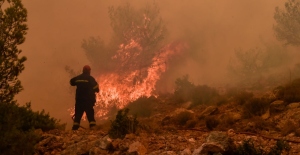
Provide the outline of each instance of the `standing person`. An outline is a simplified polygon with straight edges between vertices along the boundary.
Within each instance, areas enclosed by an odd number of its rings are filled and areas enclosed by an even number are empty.
[[[99,92],[99,88],[98,84],[94,78],[90,75],[91,70],[90,66],[86,65],[83,68],[83,73],[71,79],[70,82],[71,86],[76,86],[76,96],[75,101],[76,99],[75,108],[75,116],[73,125],[72,130],[78,130],[78,129],[80,125],[80,121],[85,111],[87,118],[88,119],[90,128],[95,127],[96,123],[94,116],[94,112],[93,105],[94,107],[96,101],[96,97],[95,93],[97,92],[98,93]]]

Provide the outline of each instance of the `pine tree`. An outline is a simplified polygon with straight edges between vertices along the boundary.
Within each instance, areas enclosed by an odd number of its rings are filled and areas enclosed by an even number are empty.
[[[9,103],[13,102],[14,96],[20,92],[24,88],[22,88],[20,80],[18,78],[19,74],[24,70],[24,62],[26,61],[26,57],[19,55],[23,51],[18,48],[20,44],[24,43],[25,39],[26,31],[27,33],[28,28],[26,24],[27,18],[27,10],[23,6],[20,0],[0,0],[0,99],[1,103]]]

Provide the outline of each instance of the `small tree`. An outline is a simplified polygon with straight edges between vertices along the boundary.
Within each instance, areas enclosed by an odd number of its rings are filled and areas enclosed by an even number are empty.
[[[277,7],[275,9],[274,20],[275,18],[276,24],[274,27],[275,33],[278,40],[283,41],[287,44],[298,46],[300,45],[300,1],[298,0],[288,0],[285,4],[285,10],[282,10]]]
[[[155,3],[152,5],[145,5],[145,7],[138,9],[133,7],[128,3],[126,3],[117,7],[111,6],[108,11],[111,22],[111,27],[113,31],[111,40],[107,44],[99,37],[91,37],[83,42],[82,46],[88,59],[92,64],[96,68],[101,72],[112,71],[125,71],[124,70],[130,71],[148,67],[151,65],[152,59],[159,51],[162,42],[166,35],[166,29],[162,20],[159,16],[159,8]]]
[[[21,58],[19,55],[23,50],[18,49],[18,45],[22,44],[25,40],[25,35],[28,28],[26,24],[27,18],[27,10],[23,6],[20,0],[0,0],[0,100],[3,104],[3,102],[12,102],[15,95],[19,93],[22,89],[21,83],[19,79],[18,80],[18,76],[24,69],[24,62],[26,61],[26,57],[22,56]]]
[[[276,81],[280,80],[281,76],[275,77],[279,79],[273,79],[267,83],[260,83],[271,77],[269,77],[270,72],[279,68],[284,64],[288,62],[288,56],[285,52],[284,48],[280,46],[270,43],[272,44],[264,44],[264,47],[260,48],[255,48],[247,50],[237,49],[234,56],[229,63],[228,67],[229,75],[240,85],[246,87],[258,88],[262,86],[261,84],[269,84]]]

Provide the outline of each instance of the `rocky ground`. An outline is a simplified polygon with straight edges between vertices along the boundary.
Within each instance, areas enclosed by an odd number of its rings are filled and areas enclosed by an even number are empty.
[[[300,154],[299,122],[300,114],[300,103],[291,103],[287,104],[279,100],[277,100],[271,103],[267,111],[263,115],[243,120],[241,107],[233,103],[215,106],[211,105],[201,106],[193,108],[187,108],[186,105],[176,106],[167,103],[162,106],[156,107],[156,112],[148,118],[139,118],[140,129],[134,134],[127,134],[124,139],[111,139],[108,135],[109,124],[100,125],[94,129],[81,129],[77,131],[65,130],[67,131],[53,130],[46,132],[36,130],[41,136],[41,140],[36,146],[36,155],[55,155],[59,154],[66,155],[89,155],[112,154],[118,155],[121,154],[176,155],[192,155],[214,153],[214,154],[229,153],[231,149],[235,149],[246,141],[252,142],[256,147],[268,152],[273,148],[280,139],[291,148],[287,151],[283,151],[282,154],[288,154],[292,155]],[[178,125],[176,121],[179,115],[184,112],[191,114],[185,124]],[[211,128],[207,121],[210,116],[214,120],[219,120],[217,124],[211,123]]]

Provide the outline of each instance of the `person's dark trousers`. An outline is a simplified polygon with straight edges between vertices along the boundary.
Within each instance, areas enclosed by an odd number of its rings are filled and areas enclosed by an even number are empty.
[[[96,122],[94,117],[94,113],[93,104],[76,103],[75,106],[75,116],[73,125],[72,130],[77,130],[80,126],[80,122],[84,112],[86,112],[86,115],[89,122],[89,126],[92,127],[96,125]]]

